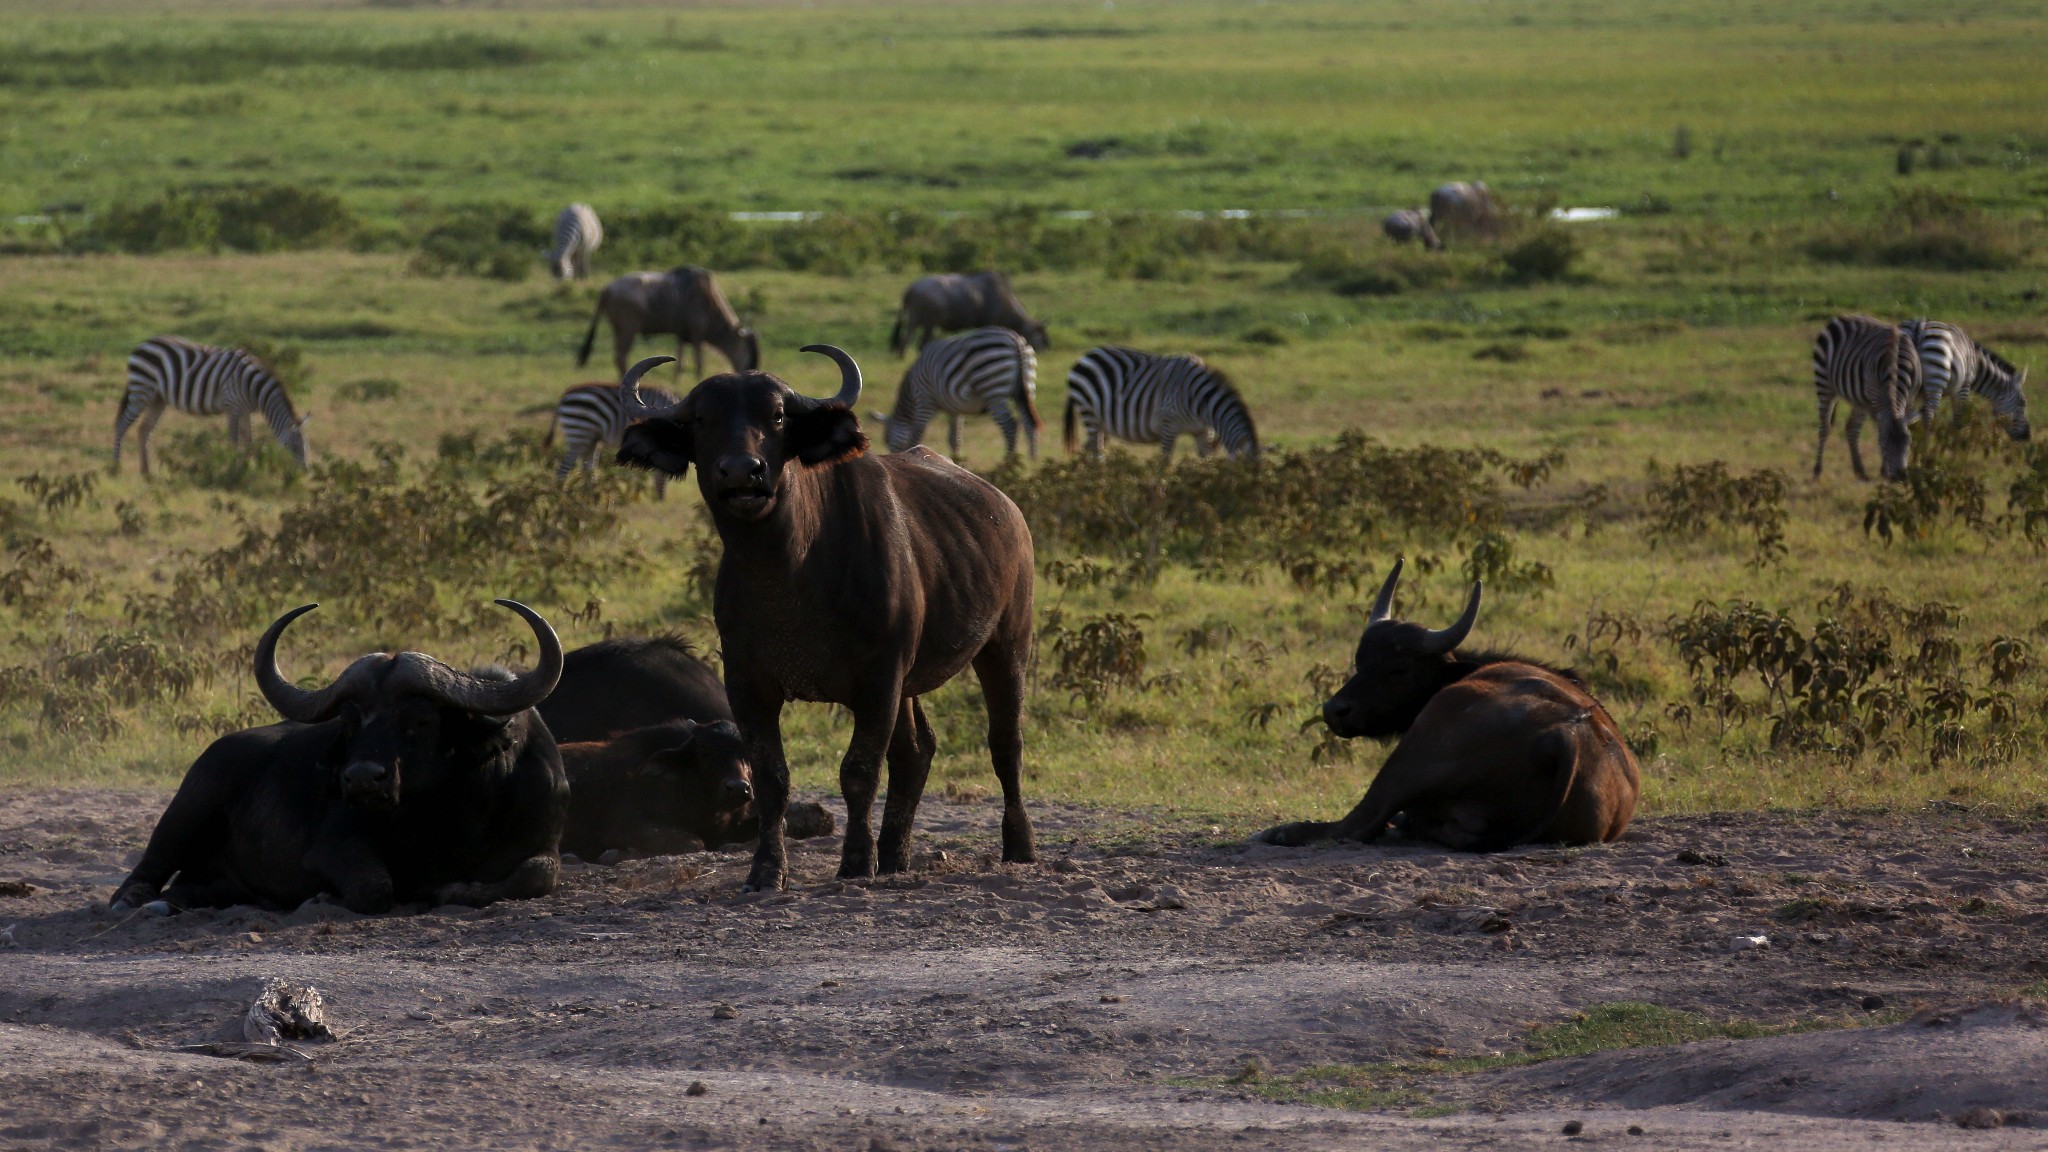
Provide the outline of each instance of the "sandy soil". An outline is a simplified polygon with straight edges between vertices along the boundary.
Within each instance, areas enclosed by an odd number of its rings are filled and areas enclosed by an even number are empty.
[[[332,907],[114,919],[102,910],[165,801],[160,794],[65,790],[0,796],[0,879],[35,885],[0,905],[0,1147],[338,1147],[994,1149],[1471,1148],[1591,1141],[1650,1148],[2040,1147],[2048,1143],[2048,1013],[2012,993],[2048,974],[2048,898],[2043,827],[1944,811],[1905,816],[1763,814],[1645,821],[1621,845],[1472,857],[1413,846],[1297,850],[1245,846],[1242,832],[1036,804],[1044,865],[993,864],[995,806],[927,803],[921,822],[922,871],[878,883],[835,883],[836,838],[801,843],[790,893],[741,896],[744,855],[713,853],[572,869],[558,896],[526,903],[365,919]],[[1530,1028],[1617,999],[1769,1021],[1824,1016],[1898,1022],[1756,1040],[1607,1053],[1438,1080],[1425,1086],[1451,1116],[1347,1112],[1265,1101],[1224,1081],[1251,1058],[1278,1075],[1313,1064],[1520,1050]],[[306,1062],[253,1063],[183,1048],[238,1037],[241,1013],[266,977],[317,984],[345,1035]],[[1736,951],[1733,939],[1755,934],[1770,946]]]

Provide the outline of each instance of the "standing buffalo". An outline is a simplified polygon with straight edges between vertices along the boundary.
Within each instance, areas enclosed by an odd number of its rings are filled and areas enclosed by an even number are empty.
[[[589,360],[600,319],[609,319],[614,335],[616,371],[624,374],[627,356],[639,335],[676,334],[679,372],[683,344],[694,349],[696,375],[703,374],[703,345],[708,343],[722,352],[737,372],[757,368],[760,358],[757,334],[742,324],[708,270],[686,264],[666,273],[642,272],[617,277],[603,289],[576,361],[579,368]]]
[[[913,339],[920,350],[938,333],[962,331],[987,326],[1004,327],[1025,337],[1037,352],[1051,349],[1046,327],[1029,316],[1003,273],[997,270],[971,274],[936,274],[919,278],[905,291],[890,339],[891,352],[901,355]]]
[[[1447,183],[1433,190],[1430,197],[1428,223],[1441,239],[1468,232],[1488,237],[1498,230],[1498,205],[1484,181]]]
[[[1464,851],[1493,851],[1528,842],[1594,843],[1615,840],[1627,829],[1639,795],[1639,767],[1612,719],[1576,675],[1497,653],[1463,653],[1456,651],[1475,623],[1482,590],[1475,582],[1464,614],[1452,627],[1437,632],[1391,618],[1390,609],[1402,566],[1398,561],[1379,593],[1357,651],[1355,675],[1324,705],[1325,723],[1339,737],[1401,737],[1359,804],[1339,822],[1299,822],[1268,829],[1257,838],[1271,844],[1299,845],[1325,839],[1376,841],[1393,821],[1408,835]]]
[[[1398,244],[1406,244],[1419,238],[1427,250],[1440,250],[1443,245],[1424,210],[1419,207],[1394,212],[1385,217],[1382,224],[1383,232],[1389,239]]]
[[[697,658],[679,636],[619,637],[568,652],[558,686],[537,709],[560,744],[606,740],[618,733],[684,719],[704,724],[733,719],[724,688],[710,667]]]
[[[525,618],[540,644],[539,667],[520,677],[494,669],[465,675],[418,651],[363,655],[326,688],[305,691],[282,675],[275,660],[276,645],[287,625],[316,606],[305,605],[275,620],[256,645],[253,668],[259,689],[287,722],[230,734],[216,741],[194,762],[153,833],[142,859],[112,898],[116,909],[161,899],[180,907],[221,907],[242,903],[287,909],[327,891],[357,912],[374,913],[411,900],[476,905],[549,894],[557,883],[558,843],[568,811],[569,789],[555,743],[533,708],[552,691],[563,666],[559,640],[544,619],[523,604],[497,601]]]
[[[1023,515],[995,486],[925,449],[872,457],[851,406],[860,395],[861,373],[851,356],[833,346],[811,345],[841,365],[842,389],[828,401],[804,397],[775,375],[738,372],[701,381],[682,402],[628,428],[618,459],[679,476],[696,465],[699,487],[724,546],[713,597],[725,662],[728,695],[753,767],[761,834],[748,888],[779,889],[787,877],[782,824],[790,785],[780,734],[780,711],[791,700],[833,702],[851,710],[855,728],[839,774],[849,816],[839,875],[858,878],[907,867],[909,834],[935,749],[935,738],[918,699],[973,665],[988,712],[988,746],[1004,795],[1003,860],[1034,860],[1032,830],[1021,799],[1021,718],[1026,669],[1032,653],[1033,546]],[[869,819],[885,755],[890,778],[877,860]]]

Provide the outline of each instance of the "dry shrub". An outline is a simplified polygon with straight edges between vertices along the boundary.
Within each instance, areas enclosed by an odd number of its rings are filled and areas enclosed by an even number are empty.
[[[1747,531],[1752,541],[1751,567],[1759,568],[1782,560],[1787,552],[1784,530],[1788,517],[1785,507],[1786,477],[1776,469],[1761,469],[1740,477],[1731,473],[1724,461],[1716,460],[1700,465],[1677,465],[1667,472],[1653,460],[1649,467],[1649,522],[1644,533],[1653,545],[1701,538],[1715,528]]]

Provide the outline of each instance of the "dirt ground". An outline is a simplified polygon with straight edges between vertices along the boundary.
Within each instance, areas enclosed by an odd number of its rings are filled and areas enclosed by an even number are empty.
[[[333,907],[112,918],[103,903],[143,844],[165,796],[79,789],[0,796],[0,879],[35,886],[0,902],[0,1147],[954,1149],[1479,1148],[1591,1142],[1645,1148],[2048,1147],[2048,1008],[2013,993],[2048,976],[2048,828],[1955,810],[1903,815],[1754,814],[1647,820],[1617,846],[1466,857],[1410,845],[1291,850],[1245,845],[1243,832],[1113,812],[1034,804],[1044,864],[994,864],[996,806],[927,803],[920,820],[921,871],[876,883],[836,883],[836,837],[801,843],[789,893],[742,896],[745,855],[721,852],[571,869],[556,897],[496,907],[362,918]],[[1856,1019],[1865,1027],[1581,1056],[1428,1081],[1429,1109],[1356,1112],[1271,1102],[1227,1080],[1254,1058],[1273,1076],[1320,1064],[1522,1050],[1533,1027],[1624,999],[1746,1020]],[[316,984],[344,1035],[304,1061],[250,1062],[184,1048],[239,1037],[241,1013],[269,976]]]

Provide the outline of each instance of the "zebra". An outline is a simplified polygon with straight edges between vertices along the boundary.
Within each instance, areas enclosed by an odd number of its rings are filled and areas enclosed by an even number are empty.
[[[2024,442],[2031,438],[2023,389],[2028,371],[2018,369],[1994,352],[1974,341],[1955,325],[1927,319],[1909,320],[1903,327],[1917,354],[1922,380],[1921,418],[1931,420],[1944,395],[1952,391],[1958,404],[1973,392],[1981,392],[1992,405],[1994,413],[2008,420],[2008,434],[2013,441]]]
[[[119,469],[123,437],[139,418],[138,441],[141,475],[150,475],[148,446],[151,433],[167,406],[190,415],[227,415],[232,443],[239,447],[250,447],[249,413],[260,410],[279,442],[303,468],[308,457],[302,427],[312,416],[297,417],[281,380],[261,361],[243,349],[208,346],[175,336],[158,336],[140,343],[128,359],[127,387],[117,408],[113,442],[114,469]]]
[[[594,210],[584,203],[571,203],[558,214],[553,231],[553,244],[545,256],[557,280],[582,279],[589,274],[590,257],[603,242],[603,228]]]
[[[561,393],[543,447],[552,447],[558,429],[562,436],[565,451],[555,471],[558,479],[565,478],[580,461],[586,471],[594,471],[599,446],[618,449],[625,429],[634,419],[621,385],[599,382],[576,385]],[[641,383],[638,390],[643,405],[651,404],[655,409],[678,404],[676,396],[664,390]],[[664,498],[667,475],[655,473],[656,500]]]
[[[1396,211],[1383,218],[1382,229],[1385,235],[1396,244],[1405,244],[1419,238],[1426,249],[1437,250],[1444,247],[1424,210],[1420,207]]]
[[[1868,316],[1846,315],[1831,318],[1814,341],[1814,381],[1819,421],[1813,475],[1818,480],[1836,401],[1845,399],[1852,408],[1845,430],[1854,471],[1859,479],[1869,480],[1860,451],[1860,434],[1866,419],[1877,419],[1883,477],[1895,481],[1905,476],[1910,450],[1910,424],[1921,416],[1914,402],[1920,394],[1921,363],[1905,330]]]
[[[1102,455],[1102,433],[1137,442],[1158,442],[1164,463],[1170,462],[1175,440],[1182,434],[1195,434],[1199,454],[1206,459],[1220,443],[1233,459],[1243,454],[1256,458],[1260,451],[1253,419],[1241,397],[1224,374],[1192,355],[1157,356],[1117,346],[1100,346],[1083,355],[1068,374],[1068,399],[1064,419],[1065,444],[1070,453],[1076,449],[1077,423],[1088,426],[1087,449],[1091,456]]]
[[[1006,455],[1014,454],[1020,413],[1031,458],[1035,460],[1042,421],[1035,408],[1036,354],[1027,338],[1007,328],[992,325],[926,344],[905,374],[891,414],[870,413],[883,427],[886,441],[892,451],[902,451],[921,441],[935,411],[947,413],[950,456],[960,458],[961,415],[988,412],[1002,432]]]

